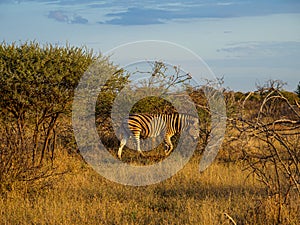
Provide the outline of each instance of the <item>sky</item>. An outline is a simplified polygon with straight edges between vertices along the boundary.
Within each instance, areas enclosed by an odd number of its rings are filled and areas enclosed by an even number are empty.
[[[288,83],[284,88],[290,91],[295,91],[300,79],[300,0],[189,0],[185,1],[169,0],[142,0],[138,1],[102,0],[0,0],[0,40],[9,43],[14,42],[18,43],[33,40],[42,44],[49,43],[63,45],[86,46],[96,52],[104,53],[118,46],[131,42],[146,40],[159,40],[174,43],[189,49],[201,57],[217,77],[224,77],[224,87],[232,90],[245,92],[255,90],[256,85],[262,85],[269,79],[278,79]]]

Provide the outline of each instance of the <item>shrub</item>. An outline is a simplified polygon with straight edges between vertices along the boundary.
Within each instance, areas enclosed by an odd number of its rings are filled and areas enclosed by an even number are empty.
[[[102,61],[104,65],[108,65],[113,74],[117,69],[107,59],[101,56],[96,56],[90,51],[85,48],[73,47],[67,46],[63,47],[51,45],[50,44],[42,46],[35,42],[28,42],[19,44],[11,44],[1,43],[0,48],[0,151],[0,182],[18,179],[34,179],[42,175],[35,171],[40,169],[43,163],[53,160],[55,150],[61,148],[76,149],[71,126],[71,109],[74,90],[78,83],[80,78],[87,69],[91,63],[97,60]],[[34,173],[28,172],[34,170]]]

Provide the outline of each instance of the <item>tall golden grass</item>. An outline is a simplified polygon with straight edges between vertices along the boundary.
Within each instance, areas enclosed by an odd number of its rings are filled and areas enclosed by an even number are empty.
[[[264,189],[254,176],[249,177],[247,172],[242,170],[243,166],[239,163],[228,163],[214,162],[208,169],[200,174],[198,170],[199,157],[194,157],[183,169],[170,179],[160,183],[143,187],[126,186],[109,181],[102,177],[82,161],[67,154],[58,153],[53,164],[57,175],[53,175],[43,179],[25,183],[17,182],[10,188],[13,189],[0,198],[0,224],[80,224],[206,224],[272,224],[275,215],[274,202],[268,198]],[[284,214],[286,224],[297,224],[299,216],[299,198],[295,198],[289,209],[285,209]]]

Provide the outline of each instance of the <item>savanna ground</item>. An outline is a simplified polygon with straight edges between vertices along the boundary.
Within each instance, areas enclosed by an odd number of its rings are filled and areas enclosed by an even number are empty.
[[[18,45],[1,43],[0,49],[0,225],[33,224],[208,224],[298,224],[300,216],[300,83],[297,94],[284,91],[281,81],[271,81],[254,92],[246,93],[223,92],[227,111],[227,128],[223,144],[215,161],[203,172],[199,173],[199,163],[210,134],[210,110],[201,89],[191,89],[190,96],[197,107],[201,128],[199,144],[191,160],[174,176],[162,182],[142,187],[127,186],[111,182],[95,172],[81,157],[75,142],[71,120],[72,100],[77,82],[90,64],[96,60],[92,53],[85,49],[47,45],[42,47],[35,42]],[[99,97],[102,103],[96,105],[96,121],[100,137],[115,158],[119,142],[112,132],[109,121],[111,107],[116,96],[128,81],[128,75],[114,65],[106,58],[100,57],[96,72],[114,75],[101,90]],[[122,161],[129,163],[150,164],[163,159],[163,149],[146,152],[146,157],[139,157],[135,150],[124,149]],[[153,112],[164,113],[172,111],[174,107],[161,99],[148,98],[133,107],[134,112]],[[156,76],[162,87],[183,83],[188,80],[189,76],[181,76],[177,67],[172,79],[166,81],[162,77],[168,69],[163,63],[157,62],[153,67],[151,83]],[[92,80],[89,85],[97,90],[98,83]]]
[[[58,153],[53,163],[54,172],[47,178],[23,182],[15,182],[11,189],[0,200],[0,224],[275,224],[277,212],[276,201],[268,195],[265,187],[258,181],[256,176],[246,171],[244,163],[232,162],[223,162],[217,159],[205,172],[199,173],[199,165],[200,157],[196,156],[180,171],[174,176],[163,182],[143,187],[126,186],[109,181],[98,174],[78,157],[73,157],[68,154]],[[283,224],[298,224],[299,212],[299,196],[295,195],[282,209]]]
[[[236,163],[228,163],[214,162],[208,169],[201,173],[198,170],[199,156],[195,158],[173,177],[160,183],[142,187],[125,186],[111,182],[97,174],[88,166],[77,159],[66,155],[59,155],[54,162],[57,171],[70,171],[63,175],[52,176],[40,182],[15,183],[10,192],[0,200],[0,224],[232,224],[230,217],[238,224],[267,224],[273,222],[276,208],[268,197],[264,188],[257,181],[254,176],[248,177],[249,173],[242,170],[243,165]],[[299,204],[293,202],[289,208],[284,209],[284,216],[287,224],[296,224],[299,217]]]

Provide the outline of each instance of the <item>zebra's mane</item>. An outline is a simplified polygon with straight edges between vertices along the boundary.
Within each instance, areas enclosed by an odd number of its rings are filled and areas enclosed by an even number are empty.
[[[184,115],[188,116],[192,118],[200,118],[198,117],[194,117],[196,116],[188,113],[180,113],[176,112],[174,113],[133,113],[129,114],[129,116],[140,115],[152,116],[156,117],[154,116],[165,115]]]

